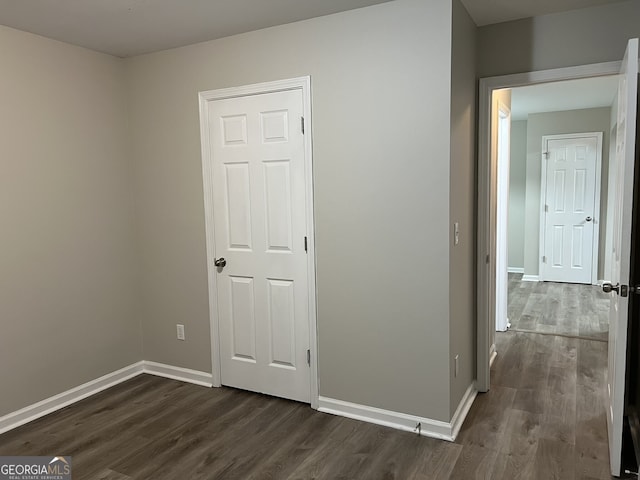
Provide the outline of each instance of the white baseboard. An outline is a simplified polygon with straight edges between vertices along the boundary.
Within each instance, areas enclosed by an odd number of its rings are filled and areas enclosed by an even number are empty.
[[[212,374],[204,372],[147,361],[141,361],[136,363],[16,411],[0,417],[0,434],[6,432],[63,408],[144,373],[172,379],[207,387],[212,387]],[[319,411],[386,426],[415,433],[417,425],[421,424],[420,435],[451,441],[454,441],[477,394],[475,383],[468,387],[450,423],[352,403],[319,396]]]
[[[508,267],[507,272],[508,270],[508,273],[524,274],[524,268],[520,267]]]
[[[143,373],[143,362],[141,361],[66,391],[16,411],[0,417],[0,434],[13,429],[93,395]]]
[[[496,344],[494,343],[491,347],[490,349],[489,356],[490,357],[489,364],[490,368],[492,366],[497,356]]]
[[[523,275],[522,281],[538,282],[539,280],[539,275]]]
[[[455,441],[458,434],[478,393],[475,382],[473,382],[468,388],[461,400],[451,420],[452,430],[452,441]]]
[[[148,361],[141,361],[136,363],[41,401],[16,411],[0,417],[0,434],[11,430],[77,402],[123,382],[144,373],[172,379],[207,387],[212,387],[212,374]]]
[[[206,387],[212,387],[212,374],[210,373],[194,370],[148,361],[144,361],[144,373],[194,384]]]
[[[458,407],[451,422],[445,422],[354,403],[319,396],[319,411],[325,413],[341,416],[401,430],[420,434],[424,436],[450,441],[454,441],[477,393],[474,383],[468,389]],[[419,423],[421,429],[417,429]]]

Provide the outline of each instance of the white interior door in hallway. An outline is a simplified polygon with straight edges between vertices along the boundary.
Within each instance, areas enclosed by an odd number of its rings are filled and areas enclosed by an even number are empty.
[[[305,188],[305,146],[303,128],[303,96],[301,88],[283,91],[219,99],[207,102],[208,145],[211,165],[213,208],[212,217],[215,254],[209,269],[214,271],[215,291],[215,305],[218,321],[220,374],[221,384],[309,403],[311,398],[309,361],[310,337],[309,278],[307,244],[307,200]]]
[[[599,201],[599,175],[602,138],[602,133],[588,133],[562,136],[547,136],[543,138],[543,159],[541,239],[540,279],[546,281],[591,284],[596,283]]]

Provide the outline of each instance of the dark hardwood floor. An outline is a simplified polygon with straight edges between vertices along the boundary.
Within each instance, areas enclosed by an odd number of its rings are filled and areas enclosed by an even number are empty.
[[[368,479],[466,480],[475,479],[541,479],[609,479],[604,394],[607,343],[602,342],[527,333],[509,332],[497,335],[499,356],[492,369],[492,390],[479,395],[455,443],[435,440],[383,427],[316,412],[307,405],[228,388],[210,389],[144,374],[76,404],[0,436],[0,455],[73,455],[73,479],[125,480],[130,479]]]
[[[508,286],[508,316],[512,330],[571,336],[606,341],[608,337],[608,320],[610,301],[609,295],[603,293],[600,286],[564,283],[522,281],[522,274],[509,273]]]

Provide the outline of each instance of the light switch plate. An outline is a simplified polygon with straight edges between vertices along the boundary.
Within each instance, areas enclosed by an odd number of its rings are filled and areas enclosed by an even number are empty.
[[[177,339],[180,340],[185,340],[185,332],[184,325],[180,324],[178,324],[176,325],[177,329]]]

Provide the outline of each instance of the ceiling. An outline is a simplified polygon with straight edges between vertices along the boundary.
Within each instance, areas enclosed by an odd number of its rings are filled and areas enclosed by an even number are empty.
[[[0,24],[121,57],[127,57],[196,43],[269,27],[387,2],[392,0],[0,0]],[[622,0],[461,0],[478,26],[522,18],[616,2]]]
[[[511,110],[512,120],[526,120],[528,115],[534,113],[583,109],[588,108],[611,107],[618,88],[618,76],[607,76],[542,84],[515,88],[511,92]]]
[[[461,0],[474,20],[477,25],[481,26],[524,18],[566,11],[618,2],[622,0]]]
[[[387,2],[388,0],[0,0],[0,24],[120,57],[127,57],[196,43],[269,27]]]

